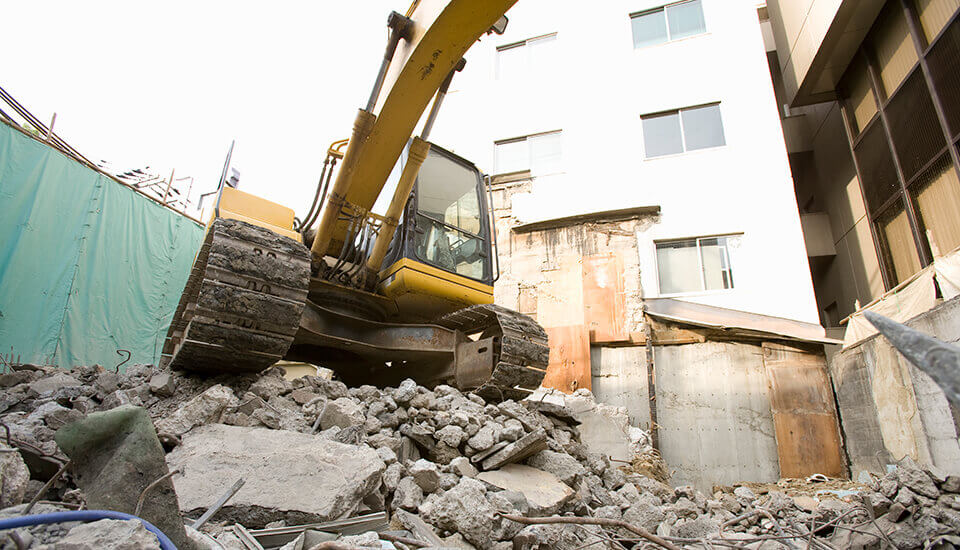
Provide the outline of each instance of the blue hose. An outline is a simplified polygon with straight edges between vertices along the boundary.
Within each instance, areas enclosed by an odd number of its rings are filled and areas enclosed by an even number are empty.
[[[38,525],[71,522],[87,522],[105,519],[132,520],[140,521],[146,529],[157,537],[162,550],[178,550],[172,542],[162,531],[152,524],[145,520],[136,516],[120,512],[105,510],[82,510],[80,511],[67,511],[14,517],[12,518],[0,519],[0,530],[11,529]]]

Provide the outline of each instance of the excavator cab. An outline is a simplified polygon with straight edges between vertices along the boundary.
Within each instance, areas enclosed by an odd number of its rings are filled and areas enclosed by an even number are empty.
[[[417,317],[430,319],[466,306],[493,303],[493,284],[496,277],[489,201],[482,174],[471,162],[432,143],[430,150],[420,169],[401,222],[379,277],[378,293],[395,301],[401,317]]]

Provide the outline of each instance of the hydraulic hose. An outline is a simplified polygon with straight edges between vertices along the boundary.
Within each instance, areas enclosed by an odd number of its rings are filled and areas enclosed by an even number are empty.
[[[120,512],[105,510],[82,510],[80,511],[68,511],[13,517],[0,520],[0,530],[3,530],[47,524],[74,522],[90,522],[104,519],[135,520],[140,521],[146,529],[157,537],[162,550],[177,550],[177,548],[169,538],[157,527],[145,520],[136,516]]]

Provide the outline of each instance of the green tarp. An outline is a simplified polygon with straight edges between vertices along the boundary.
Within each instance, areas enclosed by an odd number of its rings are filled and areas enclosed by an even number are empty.
[[[120,362],[118,348],[131,351],[131,363],[157,363],[167,328],[202,239],[203,227],[6,125],[0,123],[0,354],[18,356],[22,362],[39,364],[112,366]]]

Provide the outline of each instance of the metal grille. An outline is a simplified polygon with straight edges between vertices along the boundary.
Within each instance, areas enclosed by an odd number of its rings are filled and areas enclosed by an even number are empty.
[[[890,101],[886,109],[892,137],[904,176],[908,182],[945,146],[943,135],[934,106],[921,71],[915,71]]]
[[[960,136],[960,18],[955,20],[930,50],[926,57],[932,76],[934,88],[938,94],[946,116],[950,133],[955,139]]]
[[[891,153],[888,147],[881,120],[876,120],[864,133],[854,149],[860,171],[866,203],[871,213],[877,212],[884,203],[900,189],[896,172]]]

